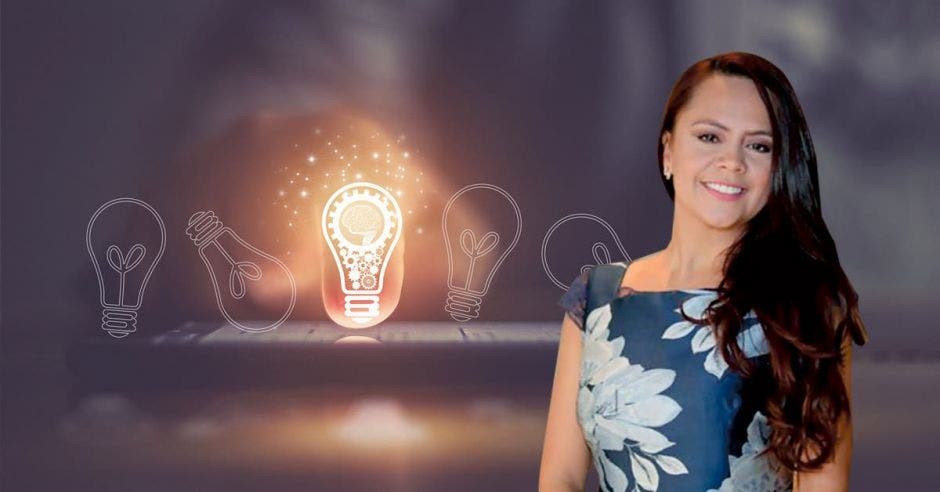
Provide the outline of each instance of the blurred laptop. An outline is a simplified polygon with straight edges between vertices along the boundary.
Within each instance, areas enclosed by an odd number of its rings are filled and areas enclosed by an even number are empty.
[[[325,383],[376,385],[494,385],[545,379],[547,370],[550,377],[557,350],[559,327],[557,322],[388,322],[362,329],[347,329],[328,321],[287,322],[272,330],[260,333],[245,332],[226,322],[202,322],[190,321],[163,333],[148,337],[131,335],[116,340],[104,332],[74,343],[67,351],[68,366],[84,386],[116,388],[181,388],[205,386],[286,385]]]

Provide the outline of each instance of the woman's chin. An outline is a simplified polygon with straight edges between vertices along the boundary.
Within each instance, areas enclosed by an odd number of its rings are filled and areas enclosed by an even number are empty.
[[[703,217],[703,220],[709,228],[717,230],[725,230],[729,231],[739,229],[745,226],[747,222],[746,218],[739,214],[715,214]]]

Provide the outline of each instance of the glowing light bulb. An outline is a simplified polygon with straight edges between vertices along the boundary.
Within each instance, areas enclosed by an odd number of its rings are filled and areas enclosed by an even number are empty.
[[[487,293],[497,270],[517,243],[521,234],[522,220],[520,208],[512,196],[499,187],[485,182],[466,186],[453,195],[445,206],[442,219],[442,228],[448,259],[448,293],[444,308],[455,321],[462,322],[477,318],[483,298]],[[464,208],[493,210],[497,212],[488,218],[496,225],[495,229],[484,233],[474,232],[473,225],[461,219],[472,215],[460,212]],[[459,245],[460,254],[454,254],[453,244]]]
[[[153,207],[138,199],[125,197],[111,200],[100,206],[90,219],[86,229],[86,246],[97,275],[100,301],[103,310],[101,328],[117,339],[136,331],[137,316],[148,281],[165,248],[166,232],[163,220]],[[128,224],[135,237],[126,238],[123,232]]]
[[[333,319],[346,327],[364,327],[374,324],[380,313],[380,296],[385,285],[385,277],[389,262],[401,236],[402,222],[402,213],[394,197],[382,187],[368,182],[354,182],[340,188],[326,201],[322,216],[322,232],[338,269],[344,300],[343,316],[353,323],[344,323],[342,319]]]
[[[293,310],[296,299],[296,285],[292,274],[285,264],[273,256],[249,244],[228,227],[211,211],[198,211],[190,217],[186,232],[198,249],[198,254],[209,272],[220,312],[232,326],[247,332],[263,332],[275,329],[286,320]],[[249,324],[236,320],[236,315],[240,316],[248,313],[251,306],[247,296],[249,289],[284,287],[285,283],[289,284],[290,298],[279,300],[282,314],[277,321]]]

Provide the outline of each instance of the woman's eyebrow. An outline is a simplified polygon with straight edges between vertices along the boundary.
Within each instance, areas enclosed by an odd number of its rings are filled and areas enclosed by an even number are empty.
[[[692,123],[692,125],[701,124],[709,124],[720,128],[726,131],[730,131],[728,127],[722,124],[717,121],[710,119],[700,119]],[[754,130],[745,133],[751,135],[763,135],[767,136],[772,137],[772,133],[768,130]]]

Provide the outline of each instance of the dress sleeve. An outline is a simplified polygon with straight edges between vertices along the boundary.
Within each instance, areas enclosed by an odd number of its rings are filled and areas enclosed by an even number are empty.
[[[569,288],[558,301],[558,305],[562,307],[567,315],[572,319],[579,328],[583,331],[585,322],[587,298],[587,291],[588,279],[592,270],[588,269],[574,279],[570,284]]]

